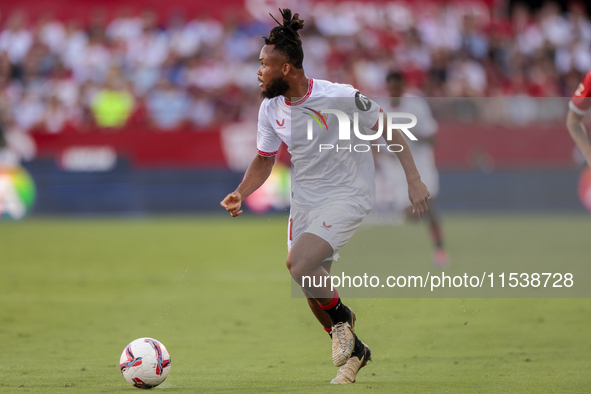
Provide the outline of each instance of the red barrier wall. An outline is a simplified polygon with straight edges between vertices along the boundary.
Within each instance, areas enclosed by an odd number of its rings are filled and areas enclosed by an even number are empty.
[[[572,152],[574,146],[565,127],[561,124],[546,126],[537,125],[520,128],[497,127],[489,125],[468,125],[456,123],[440,123],[439,128],[439,141],[435,150],[438,166],[442,169],[469,170],[481,167],[493,169],[556,168],[568,168],[573,166]],[[136,127],[129,127],[118,131],[95,131],[83,132],[69,129],[57,134],[49,134],[42,132],[32,133],[37,145],[39,157],[59,157],[65,149],[75,147],[112,147],[119,156],[128,158],[137,168],[162,167],[185,168],[227,168],[219,130],[196,131],[192,129],[185,129],[167,132],[148,130]]]
[[[439,141],[435,151],[437,163],[441,168],[454,169],[473,169],[479,165],[488,166],[497,169],[554,168],[568,168],[573,166],[573,149],[574,145],[564,123],[553,124],[548,126],[538,124],[525,127],[512,127],[494,126],[489,124],[477,125],[468,125],[456,123],[444,123],[439,125]]]
[[[185,129],[172,132],[150,131],[138,128],[131,127],[115,131],[100,131],[80,132],[73,129],[69,129],[57,134],[49,134],[42,132],[36,132],[32,134],[37,145],[38,157],[47,158],[58,158],[66,149],[74,147],[111,147],[116,151],[118,156],[128,158],[135,168],[171,167],[176,168],[227,168],[220,141],[220,134],[219,130],[199,131]]]

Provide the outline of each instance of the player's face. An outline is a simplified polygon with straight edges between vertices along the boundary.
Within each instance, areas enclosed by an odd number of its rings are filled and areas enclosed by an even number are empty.
[[[401,81],[394,80],[390,80],[387,84],[387,86],[388,92],[390,97],[401,97],[404,89],[403,84]]]
[[[265,45],[262,49],[259,56],[260,67],[257,74],[262,97],[271,98],[283,95],[289,90],[289,84],[283,77],[282,69],[285,62],[285,57],[282,55],[273,51],[273,45]]]

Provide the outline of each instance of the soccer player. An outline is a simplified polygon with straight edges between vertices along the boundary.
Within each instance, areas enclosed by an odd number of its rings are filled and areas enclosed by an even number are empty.
[[[428,103],[423,99],[406,92],[404,76],[396,71],[390,71],[386,78],[386,82],[390,100],[389,106],[383,109],[389,112],[405,112],[414,114],[417,118],[417,124],[413,129],[413,135],[418,139],[410,144],[410,150],[422,179],[430,193],[426,215],[429,221],[429,229],[434,245],[434,250],[432,258],[434,264],[438,267],[446,267],[449,263],[449,257],[444,247],[441,222],[436,205],[436,199],[439,189],[439,174],[435,164],[433,148],[437,141],[437,123],[433,117]],[[412,212],[412,208],[409,203],[404,171],[397,155],[383,150],[377,156],[377,161],[388,180],[394,184],[393,204],[395,210],[402,213],[409,219],[417,219],[417,214]]]
[[[591,167],[591,146],[586,129],[582,121],[585,114],[591,106],[591,69],[585,76],[582,81],[578,86],[574,94],[569,103],[569,109],[566,122],[567,127],[572,138],[585,158],[587,165]]]
[[[271,30],[259,55],[260,67],[257,73],[263,99],[258,115],[257,154],[246,172],[243,180],[236,190],[225,197],[221,204],[234,218],[241,214],[241,202],[264,183],[271,172],[277,151],[283,140],[292,155],[292,192],[290,216],[288,228],[288,254],[286,264],[294,280],[301,286],[313,313],[332,338],[332,360],[340,368],[332,384],[354,383],[359,370],[371,359],[370,349],[354,334],[356,317],[351,309],[343,304],[337,293],[328,286],[314,287],[310,280],[304,282],[303,277],[313,278],[316,284],[329,275],[332,262],[338,258],[338,252],[353,235],[364,217],[372,209],[374,198],[374,167],[372,154],[326,150],[320,152],[311,148],[322,138],[322,142],[345,148],[356,142],[354,137],[349,141],[339,140],[337,116],[326,116],[311,108],[314,99],[336,101],[331,98],[350,98],[359,109],[360,126],[365,130],[378,130],[378,118],[382,110],[351,86],[306,77],[302,64],[304,56],[301,39],[297,31],[305,25],[297,13],[292,17],[291,9],[280,10],[284,21]],[[391,141],[404,147],[399,156],[408,180],[409,199],[420,216],[427,210],[428,190],[422,182],[402,133],[394,132]],[[326,126],[322,133],[315,133],[312,141],[299,141],[298,137],[305,132],[305,121],[291,115],[305,109],[309,116],[315,115]]]

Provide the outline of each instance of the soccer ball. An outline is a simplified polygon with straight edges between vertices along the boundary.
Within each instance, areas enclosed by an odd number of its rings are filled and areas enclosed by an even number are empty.
[[[122,354],[120,360],[120,367],[122,375],[129,383],[138,388],[149,389],[157,386],[165,380],[170,371],[171,359],[168,351],[164,345],[155,339],[149,338],[139,338],[127,345]]]

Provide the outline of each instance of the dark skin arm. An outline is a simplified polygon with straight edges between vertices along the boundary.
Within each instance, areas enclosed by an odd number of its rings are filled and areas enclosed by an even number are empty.
[[[243,180],[236,190],[226,196],[220,204],[223,207],[229,212],[232,217],[238,216],[244,211],[240,210],[242,201],[259,188],[267,179],[271,173],[275,160],[275,156],[268,157],[259,155],[257,155],[253,160],[246,172]]]
[[[410,149],[406,140],[402,133],[397,129],[392,135],[391,143],[402,145],[403,151],[396,153],[396,154],[404,170],[408,184],[409,198],[413,207],[413,213],[417,212],[420,218],[428,209],[428,199],[430,194],[426,186],[422,181],[413,159]],[[387,141],[387,135],[385,131],[383,136]]]

